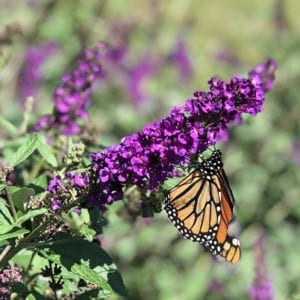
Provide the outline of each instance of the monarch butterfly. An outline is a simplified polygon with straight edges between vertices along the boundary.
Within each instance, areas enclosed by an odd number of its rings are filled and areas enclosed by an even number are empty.
[[[225,173],[223,167],[220,150],[214,150],[211,156],[197,165],[195,170],[193,171],[178,184],[170,190],[166,198],[164,207],[170,220],[185,238],[202,244],[215,255],[219,255],[223,257],[228,261],[235,264],[239,261],[241,253],[239,240],[228,235],[228,226],[232,219],[233,215],[234,198]]]

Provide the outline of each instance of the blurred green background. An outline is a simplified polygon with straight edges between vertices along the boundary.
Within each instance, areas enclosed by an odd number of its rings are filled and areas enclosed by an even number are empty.
[[[22,99],[18,99],[18,77],[22,69],[26,50],[49,40],[57,42],[61,49],[47,60],[42,69],[44,79],[38,90],[35,106],[38,115],[51,112],[51,95],[62,75],[68,72],[83,48],[94,46],[99,39],[117,47],[123,42],[126,46],[126,59],[122,66],[113,65],[108,76],[95,87],[90,108],[91,119],[99,133],[99,141],[106,145],[117,142],[123,137],[141,129],[145,124],[166,116],[173,105],[181,105],[198,89],[206,90],[208,78],[216,75],[228,80],[232,76],[245,76],[253,66],[271,57],[277,61],[278,67],[274,89],[268,93],[264,111],[253,118],[245,117],[242,126],[231,127],[229,141],[220,146],[224,156],[225,168],[236,199],[236,219],[233,230],[241,238],[242,260],[236,265],[216,262],[201,246],[181,238],[164,213],[156,214],[153,219],[125,218],[121,201],[112,205],[108,213],[109,224],[104,228],[104,234],[101,238],[103,247],[112,255],[123,277],[132,299],[161,299],[165,300],[198,299],[248,299],[247,291],[255,279],[255,259],[254,247],[258,239],[263,235],[266,274],[274,289],[275,299],[300,299],[300,267],[299,262],[300,236],[300,175],[299,171],[300,159],[300,100],[300,65],[299,61],[300,45],[300,1],[290,0],[241,1],[235,0],[213,1],[160,1],[156,0],[132,1],[101,1],[97,0],[75,1],[0,0],[0,69],[0,113],[13,122],[20,123],[22,118]],[[144,100],[134,101],[126,89],[127,78],[138,64],[149,59],[154,69],[140,87],[145,94]],[[193,69],[193,75],[184,81],[180,80],[178,70],[170,58],[179,40],[184,41]],[[8,25],[15,30],[11,40],[5,39]]]

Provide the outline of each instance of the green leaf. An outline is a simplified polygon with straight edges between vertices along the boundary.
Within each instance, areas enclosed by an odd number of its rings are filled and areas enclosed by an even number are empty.
[[[5,200],[4,199],[0,198],[0,227],[4,225],[11,224],[14,222],[13,218],[11,214],[7,204]]]
[[[18,130],[17,129],[12,123],[5,119],[0,115],[0,125],[2,125],[7,132],[11,135],[13,135],[13,136],[17,134]]]
[[[21,145],[14,155],[11,158],[8,163],[9,163],[9,165],[14,167],[15,166],[26,160],[36,149],[37,148],[39,139],[38,138],[38,134],[34,134],[26,137],[25,143]]]
[[[8,224],[4,225],[4,223],[0,228],[0,235],[5,234],[11,231],[15,226],[11,225],[13,224]]]
[[[34,191],[35,196],[41,198],[39,199],[43,198],[46,192],[46,189],[48,185],[48,181],[46,176],[43,174],[34,179],[27,187],[33,189]]]
[[[122,296],[127,295],[127,294],[124,284],[120,275],[113,278],[117,279],[118,285],[115,281],[111,280],[111,274],[119,274],[109,255],[97,244],[81,239],[76,239],[69,235],[59,232],[51,242],[51,246],[40,246],[40,253],[49,260],[58,264],[70,272],[70,275],[75,278],[79,277],[84,280],[91,282],[110,293],[112,290]]]
[[[80,232],[85,236],[88,241],[92,242],[96,234],[96,231],[91,228],[90,228],[88,224],[82,224],[81,229],[80,227]]]
[[[112,289],[108,283],[105,278],[104,278],[98,273],[92,269],[91,269],[87,266],[83,264],[79,265],[80,264],[74,264],[71,268],[71,272],[75,275],[86,281],[94,284],[101,288],[110,292],[112,292]]]
[[[114,292],[120,295],[127,296],[127,291],[120,273],[116,269],[110,271],[107,276],[108,280],[108,282],[112,288]]]
[[[16,207],[23,212],[24,212],[24,204],[27,203],[34,194],[34,190],[30,188],[25,187],[21,187],[11,186],[13,187],[8,187],[8,190],[13,201]]]
[[[25,300],[36,300],[36,297],[32,294],[30,294],[26,296]]]
[[[8,239],[20,236],[25,234],[29,232],[27,229],[22,228],[18,228],[14,227],[12,230],[7,233],[3,234],[1,234],[2,230],[5,230],[9,228],[5,228],[1,227],[0,232],[0,241],[8,240]]]
[[[27,136],[17,136],[12,139],[8,140],[3,140],[3,144],[4,148],[14,148],[14,149],[19,147],[23,144],[24,144],[27,138]]]
[[[92,241],[96,235],[96,231],[90,227],[90,219],[89,214],[87,209],[81,209],[81,213],[79,216],[77,212],[72,211],[68,214],[63,215],[63,219],[74,232],[76,232],[80,233],[80,235],[85,237],[88,241]]]
[[[30,269],[33,274],[35,273],[39,273],[41,269],[49,263],[47,259],[39,255],[38,254],[34,249],[34,251],[23,248],[23,249],[16,254],[12,259],[13,262],[20,266],[25,270],[26,269]]]
[[[47,186],[48,184],[47,177],[45,175],[41,175],[37,177],[31,182],[31,185],[33,185],[38,187],[44,190]]]
[[[5,246],[9,244],[10,243],[6,240],[2,240],[4,241],[0,241],[0,248]]]
[[[14,282],[12,286],[12,292],[17,293],[19,295],[23,295],[27,293],[28,291],[27,286],[24,284],[20,282]]]
[[[67,265],[69,269],[73,263],[80,263],[80,259],[86,260],[90,260],[92,257],[93,259],[94,266],[105,265],[109,265],[113,263],[111,258],[101,247],[94,243],[91,243],[83,239],[79,238],[74,238],[70,235],[63,233],[58,233],[51,241],[51,246],[43,247],[52,251],[55,253],[62,255],[69,258],[70,260]]]
[[[37,149],[41,155],[51,166],[56,167],[57,167],[57,162],[56,158],[53,153],[52,148],[48,146],[43,136],[41,135],[39,135],[37,147]]]
[[[7,186],[5,184],[0,184],[0,191],[1,191]]]
[[[22,189],[22,187],[16,186],[7,186],[7,188],[9,192],[10,196],[11,195],[16,192],[17,192]]]
[[[20,225],[26,221],[39,215],[45,214],[48,210],[45,208],[41,208],[39,209],[38,209],[30,211],[24,215],[17,219],[15,223],[17,226]]]

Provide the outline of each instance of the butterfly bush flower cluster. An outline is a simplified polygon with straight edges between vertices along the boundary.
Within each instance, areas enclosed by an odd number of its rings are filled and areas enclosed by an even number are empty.
[[[175,165],[181,166],[189,162],[190,155],[203,152],[208,146],[213,145],[219,140],[226,139],[229,124],[241,122],[241,113],[247,113],[253,116],[262,110],[266,91],[273,85],[276,63],[272,60],[268,60],[265,64],[261,64],[250,72],[248,78],[233,77],[228,83],[215,77],[209,80],[209,92],[195,91],[193,98],[189,99],[183,106],[174,107],[166,118],[146,126],[139,132],[124,138],[120,144],[111,146],[100,153],[91,153],[91,158],[94,188],[90,196],[92,202],[101,206],[123,198],[123,187],[130,184],[134,184],[141,188],[147,187],[151,191],[163,183],[167,176],[173,176]]]
[[[59,129],[63,135],[74,135],[80,133],[80,126],[79,122],[82,120],[87,122],[88,118],[87,108],[88,108],[90,101],[90,96],[92,91],[92,87],[96,79],[102,77],[101,61],[105,47],[104,43],[99,42],[94,48],[84,50],[83,56],[78,60],[77,67],[72,72],[62,77],[60,86],[56,90],[53,95],[54,105],[54,113],[50,115],[46,115],[40,118],[36,124],[34,130],[37,131],[46,130],[52,127]]]
[[[12,287],[14,283],[18,282],[22,282],[22,278],[21,269],[17,266],[10,266],[9,268],[5,269],[3,269],[0,273],[0,300],[3,299],[10,299],[10,296],[12,291]]]

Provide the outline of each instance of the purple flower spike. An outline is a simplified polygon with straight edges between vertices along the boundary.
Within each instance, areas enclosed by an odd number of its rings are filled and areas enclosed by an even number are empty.
[[[184,83],[189,79],[190,79],[193,74],[193,69],[192,64],[187,52],[186,45],[184,41],[180,39],[177,44],[171,58],[173,62],[177,68],[179,73],[180,82]]]
[[[44,77],[42,73],[42,68],[48,57],[54,54],[58,51],[59,47],[57,43],[50,41],[48,41],[40,45],[31,47],[30,47],[27,52],[24,59],[24,65],[21,71],[18,84],[18,90],[21,100],[22,98],[23,103],[27,97],[31,96],[35,97],[40,84],[44,81]]]
[[[95,153],[91,154],[92,171],[94,175],[93,195],[90,196],[92,202],[101,206],[123,198],[123,186],[134,184],[141,188],[146,187],[151,190],[156,188],[163,183],[167,176],[175,175],[174,165],[181,166],[189,162],[190,155],[203,152],[207,147],[227,138],[228,126],[233,123],[240,124],[242,112],[254,115],[261,111],[263,106],[265,91],[269,90],[264,88],[264,83],[268,82],[270,87],[274,76],[275,67],[269,67],[269,60],[264,68],[256,69],[250,72],[250,78],[232,78],[229,83],[214,77],[209,82],[209,92],[196,91],[194,97],[190,99],[181,107],[174,107],[166,118],[151,124],[146,125],[141,131],[125,138],[119,145],[114,145],[108,148],[101,153]]]
[[[81,120],[88,121],[88,116],[87,109],[90,103],[90,96],[92,91],[92,87],[96,79],[102,77],[101,62],[102,57],[105,47],[103,43],[99,42],[94,48],[84,50],[82,57],[77,61],[77,68],[70,73],[64,76],[61,80],[61,85],[56,90],[53,96],[54,106],[54,117],[46,116],[41,117],[37,122],[34,128],[35,131],[46,130],[54,127],[60,130],[64,135],[74,135],[80,133],[80,126],[77,121]]]
[[[255,249],[256,269],[256,276],[253,285],[249,288],[248,293],[251,300],[274,300],[273,289],[271,282],[267,280],[265,263],[264,258],[263,241],[263,237],[260,237],[257,242],[254,249]]]
[[[130,97],[132,98],[136,105],[140,104],[146,99],[147,95],[147,94],[144,89],[144,84],[147,79],[154,73],[154,69],[155,67],[151,61],[151,58],[147,57],[145,57],[138,63],[134,67],[129,73],[129,78],[127,86],[127,90]]]
[[[249,290],[249,295],[251,300],[272,300],[274,299],[273,294],[273,290],[272,285],[270,282],[266,282],[260,285],[259,284],[251,287]]]

